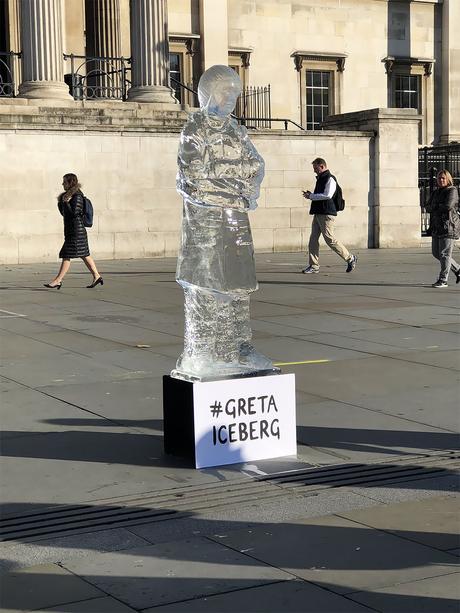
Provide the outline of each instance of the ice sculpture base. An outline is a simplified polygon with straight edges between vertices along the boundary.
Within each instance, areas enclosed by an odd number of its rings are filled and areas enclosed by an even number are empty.
[[[202,382],[223,380],[245,378],[251,377],[266,376],[280,374],[281,370],[277,366],[269,369],[254,371],[240,372],[231,374],[219,375],[191,375],[185,372],[175,369],[171,372],[171,377],[191,382]]]
[[[168,454],[185,458],[196,468],[202,468],[257,460],[296,455],[295,376],[291,374],[260,375],[256,374],[209,381],[188,381],[168,375],[163,377],[164,450]]]

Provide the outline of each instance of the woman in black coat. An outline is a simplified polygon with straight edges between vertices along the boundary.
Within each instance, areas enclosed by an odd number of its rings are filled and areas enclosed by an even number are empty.
[[[76,175],[71,172],[63,176],[63,184],[64,191],[58,198],[58,207],[60,212],[64,219],[64,243],[59,253],[59,257],[63,259],[58,273],[50,283],[44,284],[46,287],[60,289],[62,285],[62,281],[70,266],[70,260],[74,258],[81,258],[93,276],[93,282],[86,287],[92,288],[99,284],[103,285],[103,280],[97,269],[96,265],[90,254],[86,229],[83,222],[84,208],[84,200],[82,191]]]
[[[432,286],[436,288],[448,287],[447,281],[450,269],[454,272],[458,284],[460,280],[460,266],[452,257],[454,241],[460,237],[460,217],[458,208],[459,198],[457,189],[453,184],[452,175],[446,170],[440,170],[437,175],[437,182],[438,188],[434,191],[425,207],[426,211],[430,213],[430,228],[432,236],[432,255],[439,260],[441,267],[439,278]]]

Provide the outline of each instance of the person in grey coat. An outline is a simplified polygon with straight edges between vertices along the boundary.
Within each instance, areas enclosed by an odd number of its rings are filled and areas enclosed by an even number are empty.
[[[438,188],[434,191],[424,209],[431,215],[430,226],[432,237],[432,254],[442,264],[438,280],[431,286],[435,288],[447,287],[448,276],[451,268],[456,277],[456,283],[460,283],[460,266],[452,257],[454,241],[460,237],[459,193],[453,182],[452,175],[446,170],[440,170],[437,175],[437,182]]]

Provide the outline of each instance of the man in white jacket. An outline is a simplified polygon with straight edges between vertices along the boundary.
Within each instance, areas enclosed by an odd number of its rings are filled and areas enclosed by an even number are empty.
[[[308,249],[309,253],[309,264],[301,271],[305,274],[319,273],[319,239],[322,234],[327,245],[347,262],[346,273],[353,272],[357,262],[357,256],[350,253],[344,245],[334,237],[334,226],[337,213],[333,198],[337,188],[337,181],[327,168],[326,161],[322,158],[316,158],[312,163],[314,172],[317,176],[314,192],[307,191],[303,192],[304,197],[311,200],[310,214],[314,216],[312,223]]]

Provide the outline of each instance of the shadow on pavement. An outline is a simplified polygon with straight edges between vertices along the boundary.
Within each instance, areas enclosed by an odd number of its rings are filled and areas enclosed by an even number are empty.
[[[365,453],[382,452],[398,455],[409,455],[423,450],[430,451],[458,450],[460,441],[457,433],[445,432],[428,432],[410,431],[355,428],[343,428],[304,426],[297,426],[298,441],[304,444],[330,448],[347,450],[355,452],[360,451]],[[398,449],[402,447],[410,451]]]
[[[43,547],[46,556],[48,547],[61,549],[61,562],[54,566],[28,568],[26,572],[11,567],[3,577],[1,603],[7,610],[39,609],[73,601],[86,599],[80,590],[88,589],[88,584],[102,591],[100,597],[109,595],[137,610],[171,604],[170,611],[190,611],[293,612],[385,611],[390,612],[457,611],[458,602],[447,593],[440,598],[417,594],[416,582],[449,577],[458,558],[445,551],[459,546],[458,534],[400,530],[382,531],[339,516],[330,516],[297,523],[251,523],[235,521],[227,522],[193,518],[195,536],[182,540],[155,543],[156,533],[161,536],[159,524],[138,527],[133,531],[145,539],[145,545],[119,551],[99,552],[97,537],[91,544],[91,535],[82,534],[79,540],[71,537],[32,542],[34,547]],[[79,513],[111,510],[123,512],[124,507],[104,507],[81,505]],[[412,582],[412,594],[391,593],[391,588],[399,590],[402,584]],[[72,557],[71,548],[89,550],[91,555]],[[273,584],[277,586],[273,594],[268,586]],[[375,593],[385,587],[390,593]],[[60,505],[59,510],[65,513],[67,505]],[[224,596],[235,591],[231,598]],[[42,512],[50,509],[43,505]],[[372,607],[360,606],[360,602]]]

